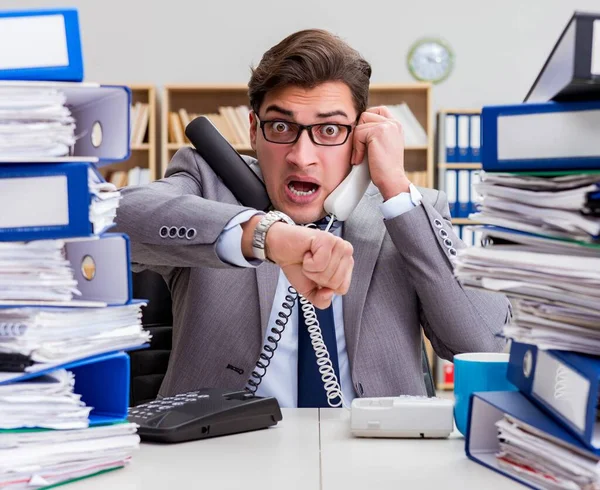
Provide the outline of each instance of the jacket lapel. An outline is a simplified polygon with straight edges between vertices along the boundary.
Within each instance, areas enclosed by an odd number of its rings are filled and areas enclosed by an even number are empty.
[[[353,366],[357,348],[361,325],[360,321],[372,275],[386,230],[384,225],[380,223],[383,219],[375,199],[367,195],[361,201],[344,225],[343,237],[353,245],[355,264],[351,284],[348,292],[343,298],[343,313],[346,342],[350,365]]]
[[[265,262],[255,269],[256,271],[259,298],[261,325],[261,342],[263,342],[268,324],[269,319],[272,308],[279,276],[280,268],[274,264]],[[281,305],[276,305],[279,311]]]

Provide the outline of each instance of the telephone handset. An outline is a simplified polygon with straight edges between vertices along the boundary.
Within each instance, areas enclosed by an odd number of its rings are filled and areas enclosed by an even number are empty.
[[[264,184],[206,116],[199,116],[188,124],[185,130],[186,135],[194,147],[242,205],[265,211],[272,207]],[[277,327],[270,328],[273,335],[266,338],[272,345],[264,345],[255,369],[248,380],[246,390],[255,394],[265,374],[286,326],[298,296],[312,342],[329,403],[331,407],[347,406],[342,395],[342,391],[321,333],[314,307],[290,285],[282,307],[285,311],[280,312],[276,321]],[[332,216],[326,232],[336,219],[344,222],[361,200],[370,183],[370,174],[366,159],[360,164],[354,166],[349,174],[324,202],[324,210]]]

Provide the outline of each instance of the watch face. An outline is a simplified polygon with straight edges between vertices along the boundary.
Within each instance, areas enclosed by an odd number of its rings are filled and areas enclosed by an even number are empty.
[[[409,70],[414,78],[418,80],[427,82],[438,83],[447,78],[452,70],[454,61],[453,53],[448,45],[441,40],[433,39],[423,39],[416,42],[410,49],[407,60]]]

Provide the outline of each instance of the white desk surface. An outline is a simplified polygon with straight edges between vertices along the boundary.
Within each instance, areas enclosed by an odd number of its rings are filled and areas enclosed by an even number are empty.
[[[417,488],[421,490],[432,489],[518,489],[522,486],[468,459],[464,451],[464,440],[460,434],[453,434],[450,439],[428,440],[354,438],[349,431],[349,412],[343,409],[282,409],[283,420],[274,427],[264,430],[180,444],[166,445],[143,443],[129,467],[64,486],[65,490],[97,490],[111,488],[127,490],[174,490],[182,488],[223,489],[257,489],[348,490]]]

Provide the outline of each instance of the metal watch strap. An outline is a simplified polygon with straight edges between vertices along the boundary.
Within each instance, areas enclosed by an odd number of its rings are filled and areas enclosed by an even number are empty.
[[[256,258],[265,261],[273,263],[270,259],[268,259],[265,252],[266,244],[266,235],[270,227],[277,222],[284,222],[293,225],[295,224],[291,218],[279,211],[269,211],[259,222],[256,226],[253,236],[252,247],[253,253]]]

